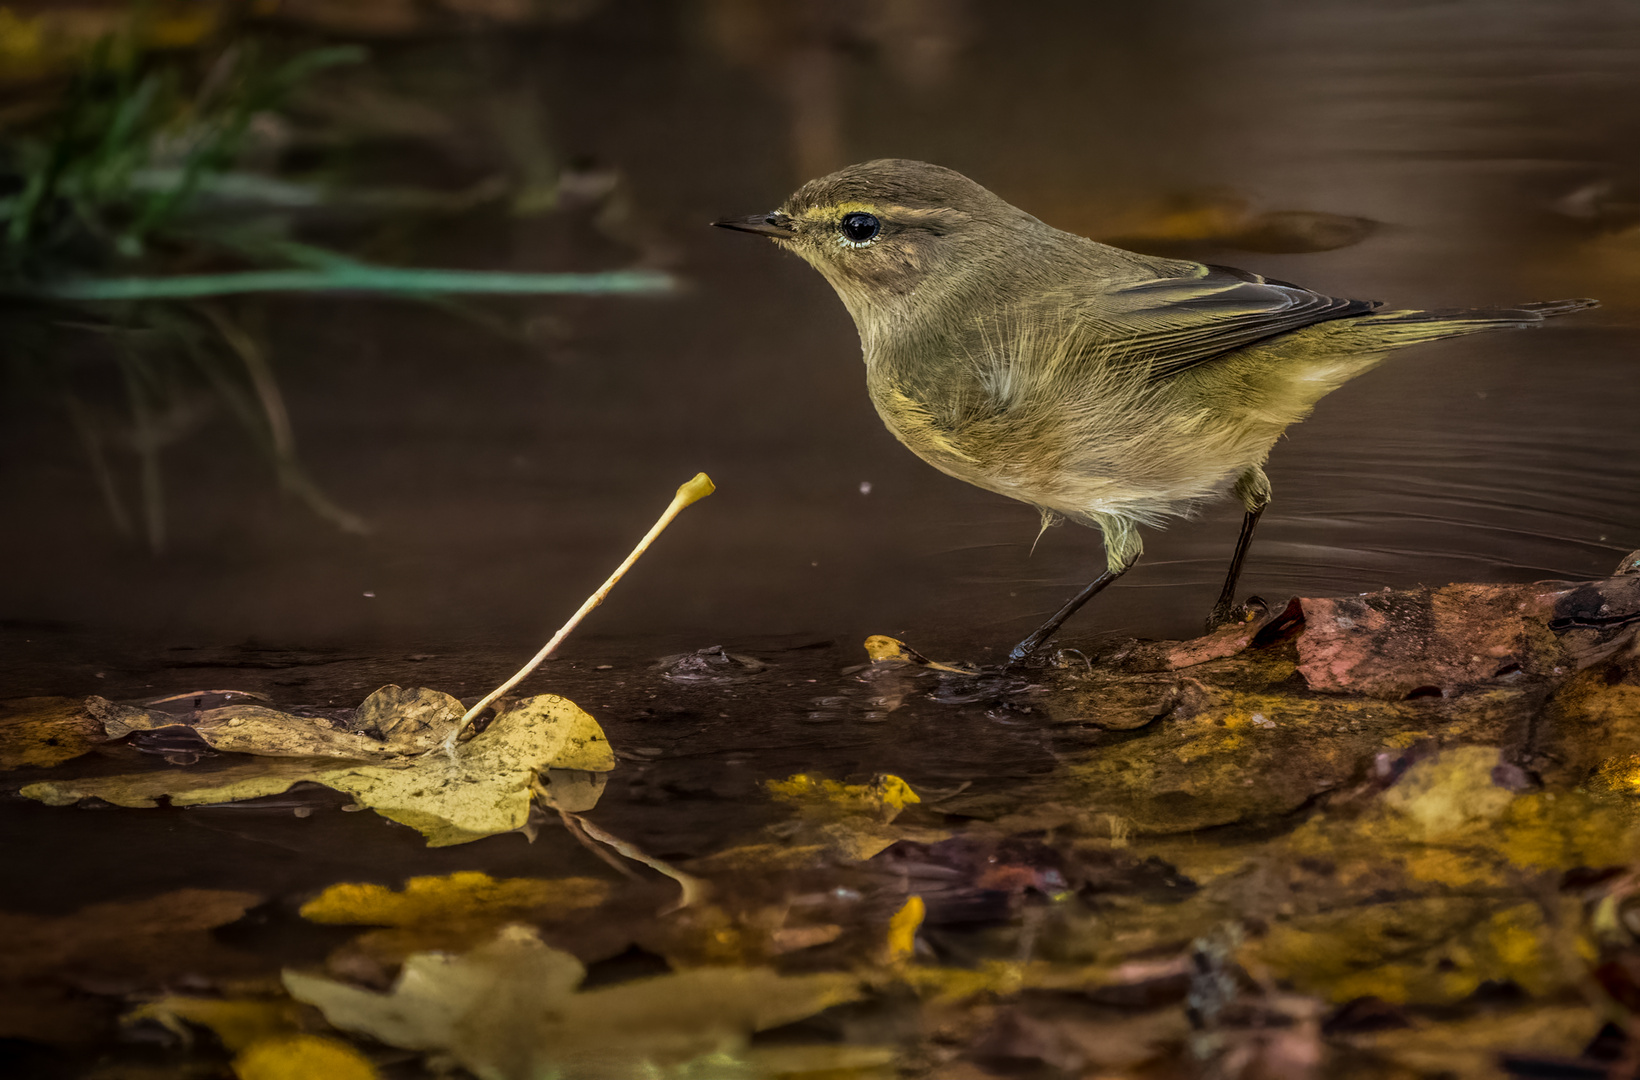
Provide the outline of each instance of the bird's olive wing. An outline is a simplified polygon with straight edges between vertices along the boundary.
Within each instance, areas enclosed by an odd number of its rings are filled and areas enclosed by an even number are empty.
[[[1227,353],[1265,339],[1320,322],[1364,314],[1380,306],[1378,302],[1334,298],[1236,269],[1198,264],[1184,264],[1195,272],[1137,283],[1107,294],[1108,312],[1100,312],[1101,350],[1113,361],[1149,362],[1151,380],[1168,378]]]

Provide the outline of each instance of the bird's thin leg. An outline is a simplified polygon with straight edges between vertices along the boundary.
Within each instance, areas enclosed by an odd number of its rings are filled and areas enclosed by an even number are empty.
[[[1268,504],[1267,500],[1245,512],[1239,536],[1223,588],[1206,625],[1209,632],[1233,621],[1236,602],[1236,588],[1257,523]]]
[[[1096,595],[1130,569],[1134,562],[1130,561],[1118,568],[1108,569],[1067,602],[1049,619],[1010,651],[1009,660],[1016,663],[1028,657],[1059,629],[1064,622]]]

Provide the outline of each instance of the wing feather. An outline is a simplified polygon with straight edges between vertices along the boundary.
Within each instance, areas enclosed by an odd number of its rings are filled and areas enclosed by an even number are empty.
[[[1099,312],[1089,327],[1102,355],[1112,362],[1147,362],[1151,381],[1169,378],[1247,345],[1320,322],[1363,315],[1380,307],[1379,302],[1333,298],[1301,287],[1232,268],[1186,262],[1184,275],[1151,279],[1117,289],[1101,297]]]

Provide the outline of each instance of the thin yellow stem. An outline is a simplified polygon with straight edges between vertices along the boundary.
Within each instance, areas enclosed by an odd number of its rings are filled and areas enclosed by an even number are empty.
[[[713,493],[715,486],[703,471],[680,486],[668,507],[634,549],[595,593],[591,595],[535,656],[516,673],[469,709],[444,742],[445,750],[453,749],[461,732],[492,703],[526,678],[542,663],[591,611],[601,603],[614,586],[678,514],[689,505]]]

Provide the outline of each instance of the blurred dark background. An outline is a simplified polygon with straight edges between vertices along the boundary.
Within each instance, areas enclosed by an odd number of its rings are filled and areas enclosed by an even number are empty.
[[[5,693],[86,692],[98,673],[140,688],[181,654],[230,646],[311,655],[526,655],[599,583],[687,477],[705,469],[720,492],[684,515],[567,647],[582,660],[894,633],[928,652],[993,658],[1104,565],[1096,534],[1071,526],[1035,540],[1036,513],[938,474],[893,442],[867,402],[853,325],[818,274],[769,245],[706,227],[714,217],[770,210],[807,177],[872,156],[920,157],[959,169],[1051,224],[1134,247],[1226,263],[1342,295],[1428,308],[1595,295],[1606,306],[1536,333],[1489,335],[1413,350],[1336,393],[1274,450],[1272,503],[1243,586],[1268,598],[1445,582],[1603,576],[1640,541],[1640,9],[1628,2],[1174,3],[708,0],[273,0],[162,6],[143,48],[193,72],[244,38],[276,54],[347,43],[368,49],[366,61],[322,73],[254,125],[244,168],[279,177],[323,169],[359,190],[409,184],[454,195],[435,215],[317,213],[301,228],[388,263],[513,270],[667,269],[681,282],[669,296],[552,297],[435,303],[327,295],[235,298],[229,310],[263,344],[306,475],[369,532],[345,530],[278,486],[268,461],[208,396],[180,412],[161,450],[163,543],[136,526],[139,459],[111,391],[102,428],[109,473],[128,519],[122,532],[62,403],[30,377],[11,377],[0,405],[0,595]],[[1226,502],[1148,539],[1147,559],[1067,633],[1187,636],[1200,627],[1233,544],[1239,510]],[[130,15],[125,5],[48,2],[0,8],[0,136],[42,129],[91,41]]]

